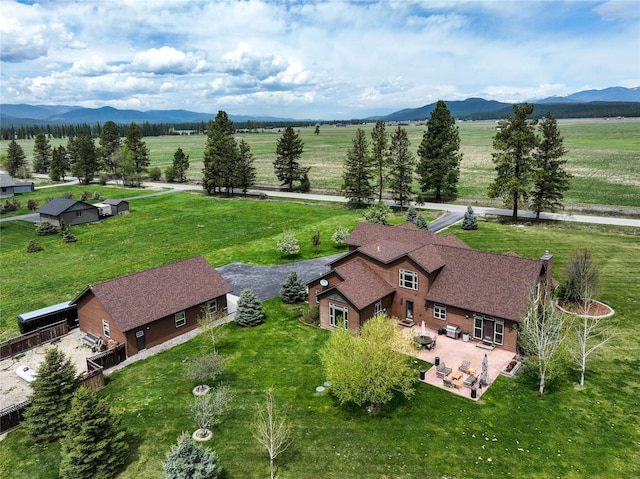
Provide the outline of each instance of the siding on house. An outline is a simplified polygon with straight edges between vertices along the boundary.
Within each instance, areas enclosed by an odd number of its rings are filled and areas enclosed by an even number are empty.
[[[55,198],[37,210],[40,215],[40,221],[46,221],[60,227],[60,220],[64,221],[65,225],[69,226],[86,223],[99,221],[99,210],[93,205],[80,201],[63,198]]]

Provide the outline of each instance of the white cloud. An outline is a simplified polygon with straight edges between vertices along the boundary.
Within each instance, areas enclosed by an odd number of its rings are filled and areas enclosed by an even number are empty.
[[[172,47],[164,46],[158,49],[154,48],[140,52],[136,54],[131,64],[132,68],[142,72],[182,74],[193,72],[204,71],[206,68],[206,62],[202,59],[190,53],[185,53]]]
[[[36,59],[47,54],[47,42],[45,34],[46,27],[43,25],[23,25],[17,18],[7,18],[0,13],[0,35],[2,38],[2,45],[0,49],[0,60],[4,62],[15,63]]]

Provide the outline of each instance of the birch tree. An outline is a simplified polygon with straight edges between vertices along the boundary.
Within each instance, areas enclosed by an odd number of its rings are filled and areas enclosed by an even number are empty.
[[[285,416],[278,414],[274,406],[273,389],[268,389],[265,393],[265,403],[258,407],[253,427],[253,434],[255,438],[268,452],[270,461],[270,477],[273,479],[275,472],[274,461],[276,457],[286,450],[291,443],[291,428]]]
[[[573,322],[571,330],[575,341],[574,346],[570,351],[572,359],[581,369],[580,387],[584,387],[586,364],[590,356],[607,343],[614,338],[614,330],[612,325],[605,325],[601,320],[605,318],[591,317],[586,314],[581,317],[576,318]]]

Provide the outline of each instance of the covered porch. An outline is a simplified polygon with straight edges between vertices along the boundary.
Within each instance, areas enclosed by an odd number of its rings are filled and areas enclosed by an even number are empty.
[[[478,379],[474,384],[476,391],[476,396],[475,400],[479,399],[482,395],[515,356],[513,352],[498,348],[489,350],[478,347],[476,342],[465,342],[460,339],[451,338],[444,335],[438,335],[437,331],[427,328],[426,332],[431,339],[435,339],[435,346],[430,349],[423,348],[415,350],[415,356],[434,365],[427,370],[422,381],[463,397],[471,398],[472,388],[468,386],[473,375]],[[486,353],[488,361],[487,377],[489,386],[483,385],[481,388],[479,379],[482,372],[482,364]],[[406,329],[406,333],[414,337],[421,338],[423,333],[421,325]],[[452,369],[446,375],[444,370],[438,375],[435,358],[439,358],[439,364]],[[459,370],[459,368],[465,361],[470,364],[465,372]]]

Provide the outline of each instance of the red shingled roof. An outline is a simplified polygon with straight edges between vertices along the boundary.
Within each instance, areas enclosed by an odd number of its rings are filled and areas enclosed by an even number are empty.
[[[90,286],[71,303],[76,303],[85,294],[91,291],[111,316],[119,329],[124,332],[213,299],[231,292],[232,288],[212,266],[201,255],[191,258],[110,280]]]
[[[357,224],[352,233],[347,237],[346,242],[349,246],[359,247],[385,241],[403,243],[411,246],[412,249],[429,244],[439,244],[453,246],[470,249],[468,245],[452,234],[441,236],[419,228],[409,222],[395,226],[381,225],[362,222]]]
[[[341,266],[336,267],[335,272],[345,280],[333,287],[338,291],[350,302],[358,309],[362,309],[390,294],[396,291],[392,286],[377,274],[359,257],[348,263]]]

